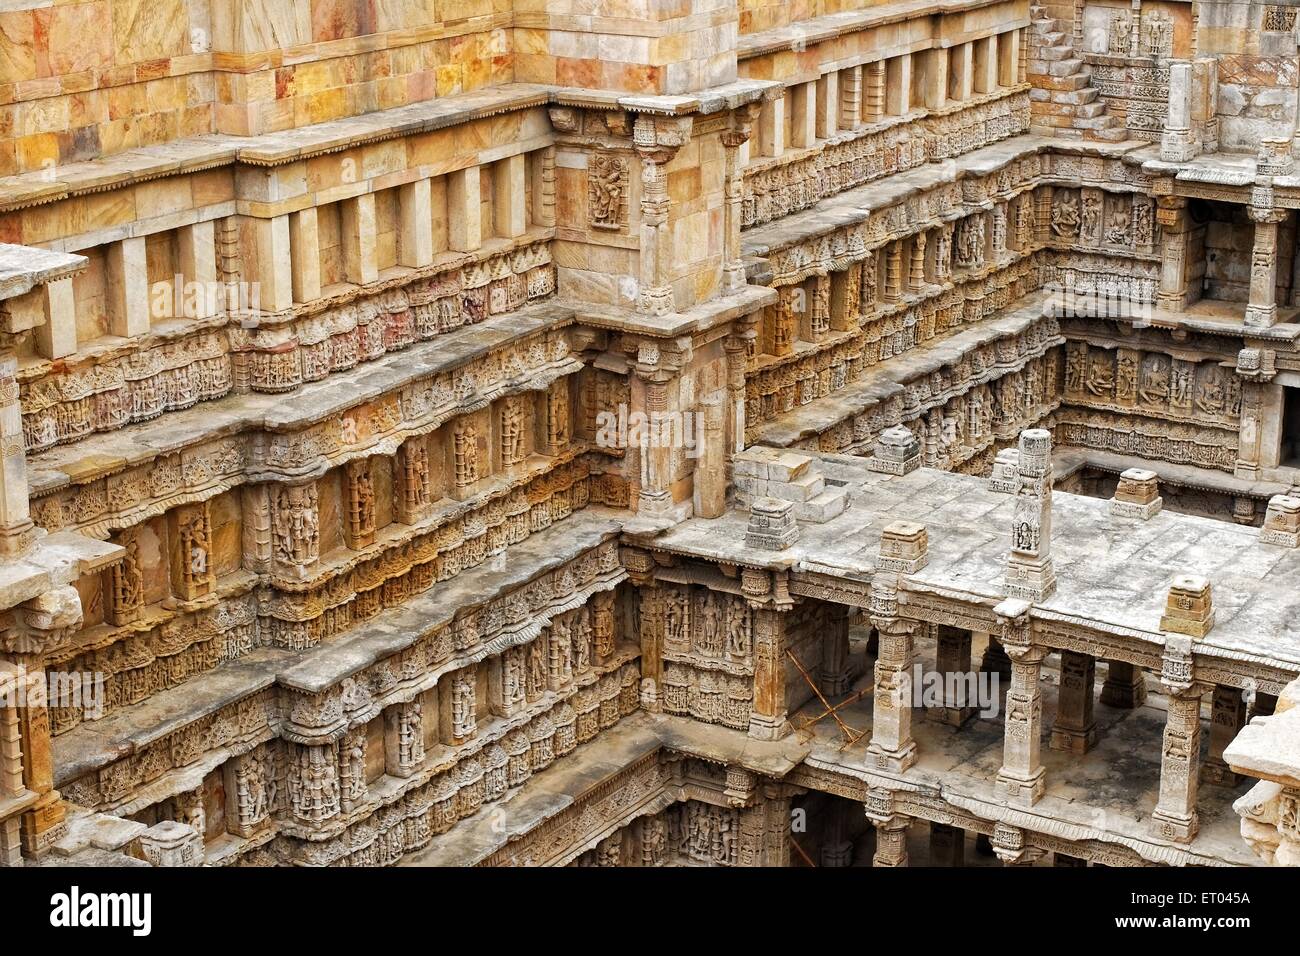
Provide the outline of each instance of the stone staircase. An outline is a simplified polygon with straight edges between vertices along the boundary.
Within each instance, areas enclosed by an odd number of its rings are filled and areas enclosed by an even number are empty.
[[[1031,85],[1031,131],[1063,138],[1116,142],[1127,139],[1127,131],[1122,121],[1108,112],[1107,105],[1091,82],[1091,68],[1076,55],[1069,34],[1069,24],[1047,14],[1041,6],[1033,5],[1031,11],[1027,75]]]

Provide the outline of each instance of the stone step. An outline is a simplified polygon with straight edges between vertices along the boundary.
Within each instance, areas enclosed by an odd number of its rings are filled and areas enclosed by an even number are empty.
[[[1083,61],[1077,58],[1070,58],[1068,59],[1054,61],[1049,63],[1047,72],[1051,75],[1063,77],[1072,75],[1081,72],[1084,66]]]
[[[1117,121],[1116,117],[1109,115],[1096,116],[1098,117],[1088,118],[1080,117],[1076,118],[1074,125],[1078,128],[1083,129],[1101,129],[1113,127]]]
[[[1120,142],[1125,140],[1128,135],[1127,129],[1121,125],[1116,125],[1108,129],[1088,130],[1084,131],[1084,138],[1088,140],[1110,142]]]
[[[1084,89],[1089,86],[1089,78],[1082,74],[1078,74],[1062,77],[1040,74],[1033,76],[1033,85],[1038,88],[1054,91],[1074,91]]]
[[[1042,38],[1046,45],[1055,46],[1069,46],[1065,32],[1054,32],[1043,34]]]
[[[1075,106],[1076,115],[1082,118],[1094,118],[1102,116],[1106,111],[1106,104],[1103,102],[1090,102],[1092,103],[1080,104]]]
[[[1100,95],[1098,89],[1091,87],[1082,87],[1075,90],[1063,90],[1050,92],[1046,90],[1034,90],[1030,92],[1042,92],[1053,102],[1066,104],[1083,105],[1093,103]]]
[[[1062,46],[1049,46],[1045,47],[1039,51],[1039,59],[1049,62],[1069,60],[1074,58],[1074,52],[1071,46],[1060,45]]]

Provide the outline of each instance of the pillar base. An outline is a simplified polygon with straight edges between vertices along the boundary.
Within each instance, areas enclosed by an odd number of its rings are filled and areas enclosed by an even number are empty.
[[[1223,759],[1208,758],[1201,768],[1201,782],[1211,784],[1232,787],[1236,787],[1244,780],[1243,776],[1232,771]]]
[[[910,741],[900,750],[889,750],[873,742],[867,748],[867,764],[877,769],[895,772],[903,772],[915,764],[918,758],[915,741]]]
[[[846,841],[823,847],[820,856],[820,866],[826,868],[843,868],[851,865],[853,846],[851,842]]]
[[[1252,328],[1268,328],[1274,326],[1277,322],[1277,305],[1247,305],[1244,320],[1245,326]]]
[[[769,741],[779,740],[788,734],[789,726],[785,715],[773,717],[752,714],[747,735],[755,739]]]
[[[1022,806],[1032,806],[1041,798],[1045,789],[1045,769],[1040,767],[1030,776],[1022,776],[1003,770],[999,771],[996,780],[998,789],[1012,801]]]
[[[1108,676],[1103,684],[1100,697],[1101,703],[1111,707],[1126,709],[1131,709],[1141,706],[1145,703],[1147,692],[1145,676],[1137,673],[1132,680],[1116,680]]]
[[[977,713],[976,708],[972,707],[939,707],[935,708],[926,708],[925,715],[930,719],[943,724],[954,727],[960,727]]]
[[[65,807],[58,791],[50,791],[21,816],[21,839],[24,852],[29,857],[36,858],[43,855],[67,833],[67,823],[65,817]]]
[[[1049,746],[1052,749],[1080,755],[1087,753],[1097,741],[1097,729],[1095,723],[1084,729],[1063,728],[1053,727]]]
[[[1167,839],[1182,843],[1190,843],[1195,837],[1199,828],[1199,822],[1197,814],[1193,812],[1189,815],[1174,814],[1157,808],[1151,815],[1158,835]]]

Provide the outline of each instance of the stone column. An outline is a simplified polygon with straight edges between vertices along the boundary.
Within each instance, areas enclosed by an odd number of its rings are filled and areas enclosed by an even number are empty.
[[[317,208],[312,206],[289,215],[289,244],[291,268],[291,288],[293,301],[306,304],[319,298],[321,293],[320,256]]]
[[[1159,196],[1157,200],[1156,218],[1161,227],[1161,265],[1157,303],[1160,308],[1169,311],[1181,311],[1190,299],[1188,288],[1186,250],[1188,219],[1186,198],[1175,196]]]
[[[46,284],[41,292],[36,293],[40,297],[43,322],[34,330],[38,354],[44,358],[53,360],[73,354],[77,350],[76,312],[72,278],[55,279]]]
[[[863,65],[840,70],[839,89],[840,94],[838,128],[842,130],[854,130],[861,124],[863,117]]]
[[[29,491],[21,416],[20,389],[17,379],[17,361],[13,351],[0,351],[0,553],[19,554],[32,542],[35,531],[29,509]]]
[[[1051,433],[1044,429],[1028,429],[1021,433],[1019,444],[1018,485],[1013,521],[1011,550],[1006,575],[1006,589],[1008,596],[1029,601],[1042,601],[1055,591],[1055,579],[1051,553],[1051,502],[1052,490]]]
[[[640,290],[638,298],[638,310],[649,315],[667,315],[675,310],[671,281],[672,239],[669,221],[670,201],[667,188],[667,165],[689,138],[690,120],[664,120],[662,124],[654,117],[642,114],[635,122],[633,139],[642,164],[642,180],[640,238]]]
[[[431,505],[430,468],[427,443],[424,436],[414,436],[399,446],[395,461],[396,471],[395,518],[404,524],[415,524],[427,514]],[[554,385],[566,382],[562,379]]]
[[[1203,687],[1198,684],[1187,686],[1166,685],[1168,711],[1163,738],[1159,798],[1153,816],[1161,836],[1179,842],[1191,842],[1198,829],[1197,800],[1199,769],[1200,737],[1200,712]]]
[[[951,47],[950,84],[954,100],[964,102],[970,99],[972,95],[973,74],[972,51],[972,43],[964,43]]]
[[[772,604],[751,602],[754,645],[754,691],[749,736],[762,740],[775,740],[785,735],[787,727],[787,709],[785,673],[786,625],[786,612]]]
[[[182,313],[191,318],[203,318],[219,314],[222,304],[217,268],[215,221],[205,220],[176,230],[177,258],[180,274],[189,291],[178,288],[174,290],[174,300],[181,304],[175,309],[178,315]]]
[[[1107,669],[1107,676],[1103,684],[1101,694],[1101,702],[1107,706],[1129,709],[1141,706],[1146,700],[1146,680],[1143,670],[1135,665],[1117,661],[1109,661]]]
[[[432,208],[432,181],[426,177],[399,186],[398,201],[400,228],[398,243],[398,261],[400,265],[417,268],[431,264],[433,256]]]
[[[929,845],[931,866],[944,867],[961,867],[965,865],[965,831],[959,827],[932,822],[930,826],[930,836]]]
[[[847,693],[850,685],[849,652],[849,617],[847,608],[839,605],[830,608],[831,618],[828,622],[822,641],[823,653],[819,675],[822,693],[829,697],[836,697]]]
[[[730,455],[743,450],[745,445],[746,411],[746,367],[749,350],[757,335],[755,328],[756,314],[736,324],[734,333],[724,339],[727,374],[727,387],[731,410],[727,415],[727,445]]]
[[[446,175],[448,248],[452,251],[471,252],[480,248],[482,242],[481,173],[478,165],[453,171]]]
[[[872,820],[876,830],[876,849],[872,861],[873,867],[908,867],[908,851],[906,843],[907,831],[911,823],[911,818],[901,815],[895,815],[885,821]]]
[[[904,115],[910,111],[912,74],[912,54],[903,54],[886,60],[885,110],[888,114],[894,116]]]
[[[743,194],[743,166],[740,155],[742,146],[749,141],[752,130],[752,114],[745,114],[744,119],[723,133],[721,139],[724,149],[724,224],[725,244],[722,287],[724,292],[734,292],[743,289],[747,283],[741,247],[741,229]]]
[[[1213,689],[1209,750],[1201,775],[1204,782],[1234,787],[1241,781],[1240,777],[1229,768],[1223,756],[1226,748],[1246,724],[1247,710],[1245,695],[1238,688],[1216,684]]]
[[[972,633],[965,629],[939,624],[935,671],[942,677],[947,678],[951,675],[953,680],[945,679],[943,707],[928,709],[928,715],[941,722],[958,728],[976,712],[974,702],[967,698],[967,689],[974,689],[975,682],[966,680],[967,675],[972,675]],[[950,690],[958,692],[950,695]]]
[[[1249,297],[1244,320],[1246,326],[1254,328],[1268,328],[1277,323],[1276,287],[1277,283],[1277,240],[1278,226],[1286,217],[1286,211],[1269,208],[1263,209],[1253,206],[1248,207],[1248,212],[1255,225],[1250,278]]]
[[[817,114],[816,104],[817,98],[817,83],[814,81],[797,84],[790,89],[791,112],[790,133],[792,148],[808,148],[815,144],[817,136],[816,132]]]
[[[910,672],[913,654],[913,639],[919,624],[899,617],[898,586],[901,575],[914,573],[928,562],[928,540],[925,526],[912,522],[892,522],[883,530],[871,595],[871,621],[880,636],[874,675],[872,738],[868,748],[868,761],[877,768],[901,772],[913,765],[917,760],[916,746],[911,730],[913,691]]]
[[[924,230],[913,235],[908,277],[908,287],[910,291],[917,292],[921,291],[926,285],[925,269],[926,239],[927,234]]]
[[[522,152],[495,162],[492,168],[493,180],[493,214],[495,235],[504,238],[515,238],[523,235],[527,229],[526,157]]]
[[[1094,707],[1095,658],[1090,655],[1062,650],[1057,712],[1052,731],[1050,748],[1083,755],[1096,743],[1097,735]]]
[[[39,654],[19,656],[19,661],[25,669],[26,687],[21,690],[24,706],[18,708],[19,738],[22,742],[23,783],[26,789],[40,795],[39,800],[22,814],[20,822],[22,846],[27,856],[41,857],[66,833],[65,808],[59,792],[54,789],[54,776],[46,674]]]
[[[346,281],[361,285],[378,281],[377,240],[377,215],[374,193],[366,193],[340,203],[340,242],[343,261],[343,270]]]
[[[816,84],[816,123],[815,134],[818,139],[829,139],[838,132],[840,107],[839,70],[831,70],[820,77]]]
[[[851,866],[853,845],[847,837],[847,808],[849,804],[837,799],[829,798],[830,802],[826,810],[828,816],[827,825],[824,831],[820,857],[820,866],[830,868],[841,868]]]
[[[885,108],[886,74],[886,60],[877,60],[864,65],[864,82],[865,86],[862,111],[862,119],[864,123],[878,122],[883,116]]]
[[[1161,140],[1160,157],[1164,162],[1185,162],[1194,158],[1200,150],[1192,125],[1193,67],[1191,61],[1169,61],[1169,102],[1163,135]]]
[[[417,697],[410,701],[397,703],[384,710],[385,732],[385,771],[389,774],[403,778],[412,776],[425,759],[421,698]]]
[[[648,340],[641,343],[636,354],[635,373],[641,384],[645,415],[650,426],[644,430],[638,453],[640,468],[637,513],[643,518],[651,520],[666,519],[674,513],[676,505],[672,494],[674,449],[670,436],[662,433],[671,407],[670,392],[678,386],[677,373],[682,363],[669,363],[657,343]]]
[[[106,258],[106,288],[105,303],[110,333],[117,336],[130,337],[145,334],[150,328],[150,303],[145,252],[145,241],[143,237],[132,237],[109,244]]]
[[[1030,606],[1024,601],[1009,599],[995,607],[1002,630],[1002,643],[1012,661],[1011,685],[1005,702],[1004,760],[997,776],[998,788],[1012,801],[1023,806],[1032,806],[1043,794],[1045,770],[1040,764],[1042,705],[1039,685],[1045,648],[1032,642],[1032,630],[1029,616]]]
[[[759,146],[760,154],[765,157],[780,157],[784,148],[784,116],[785,102],[783,96],[764,102],[759,118]]]

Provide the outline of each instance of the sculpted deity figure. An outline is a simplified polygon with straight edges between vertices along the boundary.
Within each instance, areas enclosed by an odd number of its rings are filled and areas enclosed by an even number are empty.
[[[719,627],[719,612],[716,600],[711,593],[706,593],[702,601],[699,643],[699,651],[706,656],[717,656],[721,648],[721,637]]]
[[[459,425],[454,434],[454,475],[456,486],[462,488],[470,485],[479,480],[477,432],[472,424],[465,422]]]
[[[728,654],[734,657],[746,657],[750,652],[751,643],[749,614],[746,606],[738,602],[733,602],[728,617]]]
[[[589,215],[592,225],[599,228],[615,229],[619,227],[628,170],[627,161],[621,157],[605,153],[598,153],[593,158],[589,172]]]
[[[1051,228],[1054,234],[1063,238],[1073,238],[1078,236],[1080,221],[1078,203],[1074,196],[1068,193],[1063,195],[1052,205],[1051,216]]]
[[[501,458],[504,466],[516,465],[524,460],[523,427],[523,413],[519,402],[514,399],[508,399],[503,406],[501,414]]]
[[[1123,208],[1115,208],[1111,214],[1106,235],[1107,243],[1127,245],[1130,238],[1130,216],[1129,211]]]

